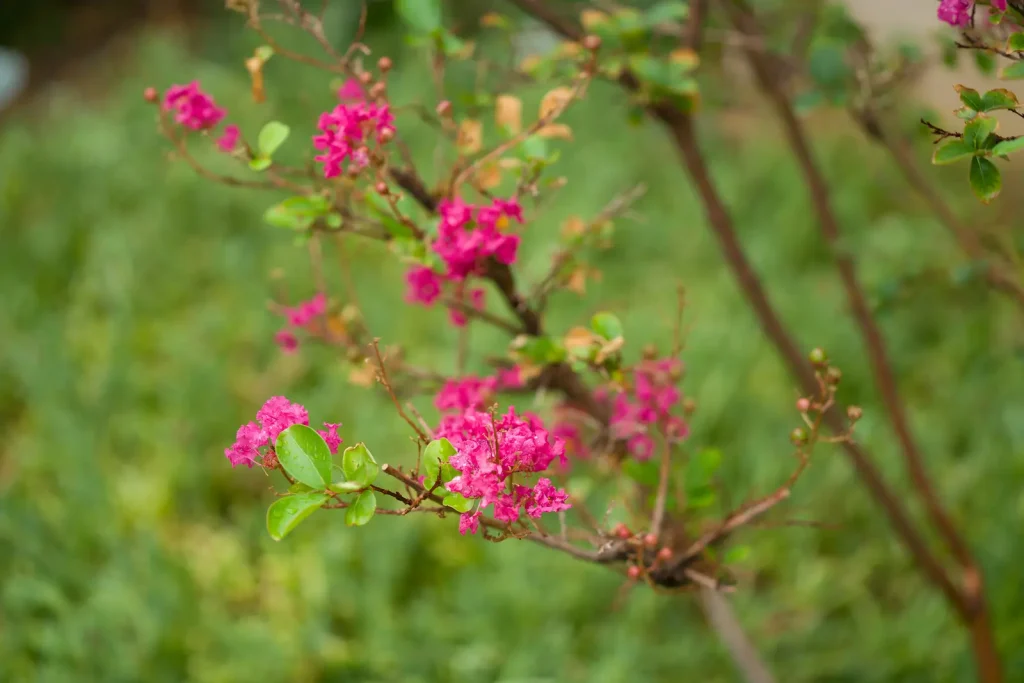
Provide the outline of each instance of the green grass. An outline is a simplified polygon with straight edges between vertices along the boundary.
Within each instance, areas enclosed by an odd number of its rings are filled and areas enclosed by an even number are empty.
[[[278,323],[264,307],[273,290],[272,269],[283,268],[295,299],[313,291],[305,252],[259,218],[272,197],[213,186],[166,158],[141,88],[198,78],[234,111],[248,107],[242,70],[186,54],[173,41],[148,40],[114,93],[97,103],[60,91],[5,129],[0,145],[0,339],[0,426],[0,679],[14,681],[196,681],[582,682],[736,680],[729,661],[690,599],[636,590],[619,602],[620,577],[525,544],[492,545],[459,537],[449,521],[380,518],[367,528],[346,529],[337,515],[317,514],[284,542],[272,543],[262,525],[271,483],[259,471],[231,471],[221,451],[267,396],[282,393],[309,406],[314,420],[341,419],[346,441],[365,440],[382,459],[398,458],[408,444],[403,425],[380,395],[348,386],[343,362],[323,349],[283,358],[270,341]],[[660,130],[627,128],[615,91],[597,87],[588,105],[569,116],[579,138],[558,167],[571,182],[529,228],[524,278],[541,273],[562,217],[592,214],[613,194],[643,181],[651,190],[638,206],[644,222],[620,221],[614,251],[594,257],[605,275],[582,300],[567,294],[554,301],[549,325],[563,330],[601,308],[618,312],[627,327],[632,355],[647,341],[666,346],[672,335],[675,281],[688,291],[687,391],[698,403],[692,443],[720,447],[726,455],[723,479],[734,502],[776,486],[792,467],[787,435],[794,424],[793,385],[755,324],[703,221],[701,209]],[[961,681],[971,679],[965,639],[939,596],[922,582],[839,452],[825,449],[783,515],[840,525],[838,529],[783,528],[749,533],[751,582],[735,599],[738,613],[782,681]],[[880,315],[928,464],[986,567],[998,635],[1010,670],[1023,668],[1020,578],[1024,415],[1014,313],[977,289],[921,288]],[[770,133],[726,137],[707,122],[706,147],[748,249],[781,312],[807,348],[822,344],[844,370],[843,394],[866,410],[858,433],[899,490],[911,496],[894,445],[795,168]],[[872,291],[924,264],[954,265],[959,261],[944,232],[864,143],[836,138],[819,146],[844,226]],[[369,325],[384,341],[408,343],[421,361],[449,368],[452,337],[442,313],[411,310],[401,302],[401,268],[377,250],[361,246],[354,272]],[[293,93],[271,109],[237,115],[248,133],[273,116],[295,125],[295,146],[331,97],[319,74],[278,64],[271,85]],[[426,96],[422,71],[402,66],[394,89],[399,100]],[[948,192],[973,207],[962,177]],[[418,135],[413,145],[424,154],[432,140]],[[480,346],[499,338],[481,331]]]

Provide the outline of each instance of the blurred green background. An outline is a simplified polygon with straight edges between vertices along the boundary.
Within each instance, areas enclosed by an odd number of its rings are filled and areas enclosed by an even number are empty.
[[[259,470],[231,470],[221,451],[268,396],[281,393],[308,406],[314,422],[341,420],[347,443],[365,440],[382,461],[397,458],[409,443],[403,425],[379,394],[349,386],[342,360],[324,348],[282,357],[271,340],[279,322],[266,308],[280,267],[293,301],[314,292],[306,252],[260,218],[274,196],[213,186],[169,159],[141,90],[200,79],[251,137],[271,117],[292,123],[296,149],[333,97],[323,74],[278,60],[267,66],[271,104],[253,106],[241,60],[259,43],[229,14],[188,33],[139,31],[125,53],[89,64],[86,81],[49,86],[2,124],[0,136],[0,434],[0,680],[52,682],[526,682],[733,681],[733,667],[690,596],[664,597],[639,588],[620,600],[621,577],[530,545],[459,537],[452,523],[424,518],[377,518],[368,528],[346,529],[337,515],[318,514],[280,544],[263,529],[270,482]],[[834,199],[866,283],[883,305],[879,313],[929,466],[987,570],[992,609],[1008,672],[1024,672],[1024,551],[1018,542],[1024,514],[1024,403],[1019,320],[1008,306],[957,275],[962,261],[943,230],[874,149],[836,115],[817,121],[819,155],[833,182]],[[659,129],[627,126],[626,106],[615,89],[600,87],[568,117],[578,136],[558,166],[570,183],[528,229],[524,278],[542,274],[565,216],[593,214],[613,195],[643,181],[650,191],[636,207],[643,220],[618,222],[615,250],[594,257],[605,276],[582,299],[567,293],[554,302],[550,326],[563,330],[601,308],[624,318],[633,355],[647,341],[666,347],[671,339],[676,280],[689,292],[686,392],[698,402],[691,441],[724,451],[723,482],[733,502],[777,487],[792,467],[787,435],[795,421],[793,385],[762,336],[719,256],[685,176]],[[781,527],[749,533],[744,587],[733,600],[737,613],[781,681],[961,681],[973,679],[964,637],[941,598],[922,582],[839,452],[825,448],[779,518],[815,519],[836,528]],[[843,370],[845,399],[865,407],[859,434],[894,483],[911,498],[896,452],[797,172],[765,114],[746,105],[702,121],[706,150],[750,252],[778,306],[805,346],[824,345]],[[453,335],[440,311],[412,310],[401,302],[401,267],[377,249],[351,245],[358,293],[373,334],[414,347],[414,359],[449,370]],[[394,100],[432,102],[421,61],[384,22],[367,39],[396,60]],[[990,209],[974,204],[962,174],[936,175],[959,210],[988,227],[1011,221],[1022,201],[1010,191]],[[893,295],[896,282],[929,268],[941,274]],[[498,349],[499,337],[482,331],[473,338],[483,348]],[[414,148],[428,156],[433,140],[413,135]]]

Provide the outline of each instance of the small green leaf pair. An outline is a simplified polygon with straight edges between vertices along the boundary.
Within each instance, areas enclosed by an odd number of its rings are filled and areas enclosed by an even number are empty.
[[[358,526],[368,523],[376,510],[376,495],[369,489],[379,473],[379,466],[365,445],[361,443],[346,449],[343,454],[341,468],[346,480],[332,483],[332,476],[335,468],[329,448],[321,435],[307,425],[293,425],[280,433],[275,444],[275,453],[283,469],[296,483],[289,489],[290,493],[274,502],[267,511],[267,528],[272,538],[280,540],[311,514],[334,497],[325,491],[343,493],[360,492],[346,509],[345,521],[348,526]]]
[[[258,135],[257,144],[257,155],[249,163],[250,168],[255,171],[263,171],[270,167],[273,153],[286,141],[290,133],[290,128],[284,124],[276,121],[272,121],[265,124]]]
[[[455,448],[445,437],[431,441],[424,449],[421,460],[422,471],[424,476],[424,486],[429,490],[436,485],[440,490],[445,492],[442,502],[446,506],[456,510],[461,513],[467,512],[472,509],[474,502],[456,493],[446,491],[443,486],[445,484],[456,476],[456,472],[449,463],[449,458],[458,452]]]

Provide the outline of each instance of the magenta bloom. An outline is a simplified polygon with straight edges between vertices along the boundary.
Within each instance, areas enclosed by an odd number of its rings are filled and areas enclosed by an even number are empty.
[[[507,414],[495,421],[490,414],[473,409],[444,417],[436,433],[438,438],[447,438],[457,450],[449,462],[459,474],[446,485],[449,490],[479,501],[476,511],[464,514],[460,522],[460,533],[476,533],[480,510],[493,505],[495,518],[508,524],[518,520],[522,512],[536,519],[546,512],[556,512],[569,509],[568,496],[564,490],[554,487],[549,479],[540,478],[534,486],[526,486],[523,475],[545,471],[555,459],[565,462],[564,443],[559,439],[551,437],[539,419],[531,415],[516,416],[514,408],[510,408]]]
[[[522,369],[518,366],[513,366],[510,368],[503,368],[498,370],[496,378],[499,389],[518,389],[526,385],[522,376]]]
[[[442,277],[427,266],[415,266],[406,273],[406,301],[413,304],[417,303],[427,306],[431,305],[441,294],[442,288]]]
[[[358,80],[354,78],[350,78],[342,85],[337,94],[340,102],[345,103],[354,103],[364,101],[366,97],[364,89]]]
[[[974,0],[941,0],[937,11],[937,15],[940,20],[955,27],[964,27],[969,24],[974,6]],[[990,5],[995,11],[1005,12],[1007,8],[1006,0],[991,0]]]
[[[264,453],[272,451],[277,438],[282,431],[295,424],[309,425],[309,414],[302,405],[290,402],[286,397],[277,396],[269,399],[257,413],[257,421],[243,425],[237,430],[235,442],[225,450],[225,455],[234,467],[240,464],[245,464],[250,468],[259,461]],[[325,423],[324,430],[318,431],[327,443],[332,453],[336,453],[342,440],[336,433],[341,424]]]
[[[323,315],[326,311],[327,307],[327,300],[325,294],[319,292],[309,300],[301,303],[295,308],[286,309],[285,313],[290,325],[300,328],[305,327],[318,317]]]
[[[463,412],[467,410],[483,410],[494,396],[498,383],[496,377],[482,378],[471,376],[460,379],[449,379],[435,397],[435,407],[442,412],[450,411]]]
[[[238,126],[234,124],[229,124],[224,129],[222,134],[218,139],[216,143],[219,149],[227,153],[231,152],[237,147],[240,136],[240,130]]]
[[[626,439],[629,450],[639,460],[645,460],[651,457],[654,447],[653,433],[657,430],[672,442],[683,441],[689,434],[688,426],[681,417],[672,414],[672,410],[680,403],[681,395],[674,380],[683,367],[677,359],[663,359],[642,362],[634,371],[632,392],[620,392],[614,396],[612,403],[611,430],[615,438]]]
[[[318,124],[321,133],[313,137],[314,148],[324,151],[314,159],[323,164],[324,177],[328,179],[340,175],[343,171],[342,165],[347,163],[350,168],[361,169],[369,163],[367,145],[370,133],[375,133],[377,142],[382,144],[395,132],[393,116],[388,106],[362,102],[355,104],[339,104],[332,111],[321,114]]]
[[[474,206],[457,199],[453,201],[443,201],[438,208],[441,218],[438,230],[438,236],[432,246],[447,266],[447,277],[454,280],[462,280],[479,269],[484,259],[492,257],[504,264],[512,264],[516,260],[520,236],[502,232],[501,227],[510,219],[522,222],[522,209],[515,200],[496,200],[489,206]]]
[[[287,329],[282,329],[275,334],[274,339],[275,343],[279,346],[284,353],[293,353],[297,350],[299,342],[295,334],[291,331]]]
[[[170,87],[164,95],[164,109],[176,111],[175,122],[194,130],[208,130],[214,127],[227,115],[225,110],[216,106],[212,98],[200,90],[198,80],[186,85],[175,85]]]

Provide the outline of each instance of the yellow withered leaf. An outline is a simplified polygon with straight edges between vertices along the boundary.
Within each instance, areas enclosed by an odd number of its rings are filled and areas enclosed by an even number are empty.
[[[539,109],[539,114],[540,118],[546,118],[565,108],[571,100],[573,96],[573,92],[569,87],[561,86],[553,89],[544,95],[541,101]]]
[[[538,130],[537,135],[542,138],[572,140],[572,130],[568,125],[557,123],[553,123],[544,126]]]
[[[522,129],[522,102],[519,98],[512,95],[500,95],[496,98],[495,109],[495,118],[497,125],[501,128],[505,128],[512,135],[516,135],[520,133]]]
[[[457,146],[459,151],[464,154],[473,154],[477,152],[482,148],[483,142],[483,127],[481,121],[474,119],[465,119],[460,122],[457,135]]]
[[[578,237],[584,234],[586,230],[586,224],[579,216],[570,216],[563,221],[561,233],[564,238],[569,239]]]
[[[579,268],[571,272],[566,283],[567,289],[581,296],[586,293],[587,271],[583,268]]]
[[[489,190],[499,186],[502,178],[501,173],[501,168],[497,162],[491,162],[483,165],[474,175],[474,182],[480,189]]]
[[[599,341],[593,331],[583,327],[573,327],[567,333],[563,339],[563,343],[566,349],[571,352],[577,350],[584,350],[589,348]]]
[[[580,13],[580,21],[586,31],[591,31],[602,24],[606,23],[609,19],[608,15],[601,11],[592,9],[586,9]]]
[[[699,56],[694,50],[686,48],[681,48],[672,51],[669,55],[669,61],[673,63],[683,65],[691,68],[696,67],[699,63]]]
[[[503,16],[495,12],[488,12],[481,17],[480,22],[480,26],[488,28],[502,28],[508,25],[507,19]]]

